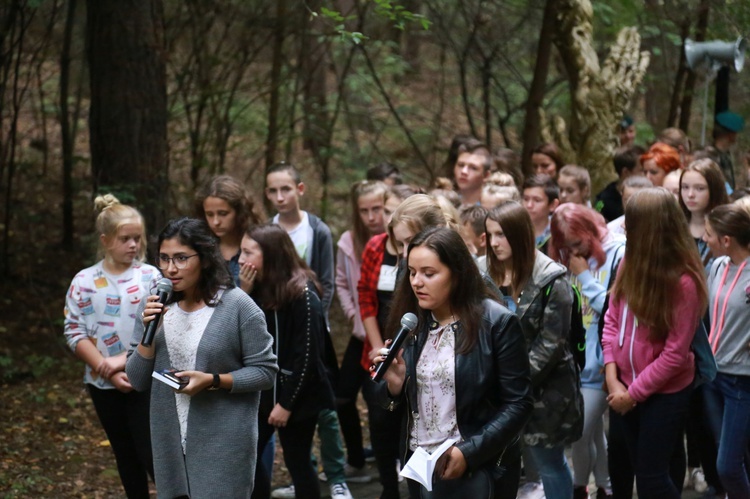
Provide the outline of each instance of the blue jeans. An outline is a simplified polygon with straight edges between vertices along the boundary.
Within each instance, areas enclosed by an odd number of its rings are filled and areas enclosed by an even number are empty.
[[[537,446],[528,446],[527,448],[541,477],[546,499],[572,499],[573,495],[573,481],[572,474],[564,454],[564,446],[561,445],[550,448],[546,448]]]
[[[692,385],[678,392],[669,394],[654,394],[623,416],[614,411],[610,412],[610,425],[619,428],[623,435],[632,466],[635,472],[637,492],[640,499],[680,499],[686,464],[684,447],[682,439]]]
[[[706,417],[718,447],[717,469],[720,479],[729,499],[750,497],[750,482],[748,477],[747,454],[750,435],[750,377],[726,374],[719,372],[714,381],[706,386],[705,399]]]

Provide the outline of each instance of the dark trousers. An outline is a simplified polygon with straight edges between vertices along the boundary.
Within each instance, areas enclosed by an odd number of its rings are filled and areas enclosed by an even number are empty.
[[[320,491],[317,474],[310,460],[313,438],[317,422],[317,414],[315,416],[292,422],[285,427],[278,429],[279,440],[282,446],[285,464],[289,471],[295,488],[296,499],[320,499]],[[253,499],[266,499],[270,497],[271,489],[269,474],[261,460],[256,464],[255,483],[252,495]],[[258,455],[260,455],[276,429],[267,422],[268,415],[260,414],[259,419]]]
[[[521,468],[520,444],[515,444],[507,450],[502,462],[501,468],[497,469],[495,474],[493,499],[516,499],[520,480]],[[412,480],[407,480],[411,499],[481,499],[477,497],[472,497],[470,493],[475,492],[462,483],[462,479],[456,480],[446,480],[436,487],[436,482],[433,481],[433,492],[429,492],[417,482]]]
[[[704,415],[704,404],[706,385],[702,385],[694,389],[690,402],[688,416],[686,422],[687,462],[689,468],[702,467],[706,481],[709,485],[715,488],[718,493],[724,492],[716,469],[717,447],[708,424]]]
[[[149,421],[149,408],[150,392],[135,392],[124,393],[114,389],[100,389],[88,384],[88,390],[98,417],[104,429],[114,453],[120,478],[128,499],[149,499],[149,476],[154,476]]]
[[[400,495],[399,491],[398,476],[396,469],[396,461],[399,457],[399,449],[402,420],[404,413],[404,408],[403,404],[396,407],[394,411],[387,410],[380,406],[374,399],[375,384],[367,380],[363,386],[363,394],[367,403],[369,415],[369,422],[371,441],[380,477],[380,482],[383,488],[380,499],[399,499]]]
[[[731,375],[719,372],[714,381],[705,385],[704,400],[706,418],[717,448],[717,471],[725,492],[729,499],[750,497],[750,457],[748,453],[748,444],[750,444],[750,376]]]
[[[684,448],[682,441],[686,414],[693,386],[672,394],[656,394],[638,405],[624,416],[612,411],[610,415],[610,427],[615,426],[615,433],[624,436],[629,458],[636,477],[636,485],[639,498],[680,499],[686,464]]]
[[[360,419],[356,404],[358,394],[369,373],[363,369],[360,363],[364,343],[352,335],[349,342],[342,361],[336,393],[336,408],[341,429],[347,450],[347,463],[356,468],[362,468],[365,464],[365,460]]]

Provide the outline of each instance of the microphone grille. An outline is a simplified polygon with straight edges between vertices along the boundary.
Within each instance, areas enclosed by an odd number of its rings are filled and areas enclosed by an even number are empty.
[[[415,328],[418,322],[417,316],[413,313],[409,312],[404,314],[400,322],[401,326],[411,331]]]
[[[158,293],[165,292],[169,293],[172,292],[173,286],[171,280],[170,280],[166,278],[162,278],[157,284],[156,288]]]

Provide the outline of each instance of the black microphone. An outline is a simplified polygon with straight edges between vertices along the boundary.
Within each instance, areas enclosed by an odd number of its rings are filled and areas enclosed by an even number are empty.
[[[153,316],[153,320],[148,324],[141,342],[142,345],[148,347],[152,344],[155,334],[157,330],[161,313],[158,313]],[[172,291],[172,281],[166,278],[162,278],[157,284],[156,293],[159,297],[158,303],[165,304]]]
[[[409,312],[403,315],[400,322],[401,328],[398,332],[389,348],[389,351],[384,361],[378,365],[372,377],[372,382],[379,382],[381,380],[400,350],[401,346],[406,338],[414,329],[418,323],[418,319],[414,313]]]

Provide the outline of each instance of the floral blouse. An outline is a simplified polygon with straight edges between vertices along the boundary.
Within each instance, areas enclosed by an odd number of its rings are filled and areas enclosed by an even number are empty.
[[[426,342],[416,366],[417,384],[417,405],[420,412],[415,415],[410,437],[410,449],[414,450],[419,446],[430,453],[448,438],[461,439],[457,423],[455,373],[455,334],[456,322],[441,326],[436,321],[431,324]]]

